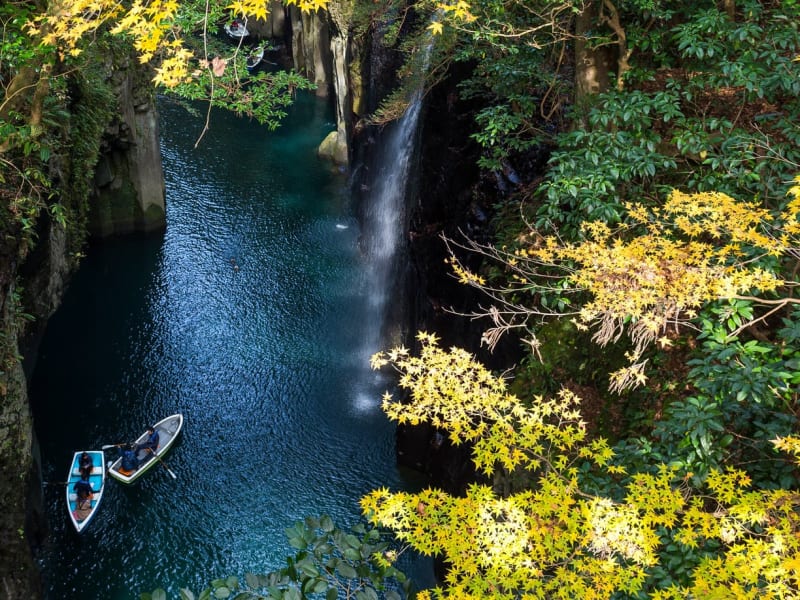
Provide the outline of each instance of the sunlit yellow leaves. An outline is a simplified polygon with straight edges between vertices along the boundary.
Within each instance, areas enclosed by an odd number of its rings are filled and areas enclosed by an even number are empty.
[[[706,539],[711,539],[719,537],[719,527],[718,518],[711,513],[705,510],[702,498],[696,497],[690,500],[686,509],[683,514],[682,527],[676,536],[676,540],[688,547],[697,547],[700,542]]]
[[[795,185],[791,186],[788,193],[791,199],[788,204],[781,217],[784,222],[784,228],[787,234],[792,235],[797,235],[800,231],[800,219],[797,218],[800,214],[800,175],[794,178]]]
[[[401,373],[400,386],[411,391],[414,398],[414,407],[384,398],[383,409],[390,417],[401,423],[417,423],[424,420],[433,422],[437,427],[446,422],[453,432],[453,442],[463,436],[469,439],[476,439],[483,430],[481,416],[492,410],[508,409],[515,402],[505,394],[505,383],[474,362],[473,357],[462,350],[454,349],[448,352],[441,350],[435,343],[435,337],[422,334],[419,338],[423,345],[421,357],[411,357],[401,350],[376,354],[372,360],[373,368],[389,362]]]
[[[632,363],[617,370],[609,374],[610,379],[609,390],[618,392],[630,388],[634,388],[645,384],[647,378],[645,371],[646,361],[636,362],[631,361]]]
[[[435,335],[419,334],[420,358],[416,359],[403,348],[381,354],[375,365],[390,365],[399,372],[409,397],[403,402],[384,397],[392,419],[430,423],[447,432],[452,443],[472,442],[475,467],[490,474],[500,465],[508,472],[527,471],[530,488],[501,496],[487,485],[473,485],[460,497],[430,488],[416,494],[377,489],[360,501],[367,519],[390,529],[401,539],[423,554],[439,556],[449,565],[445,586],[432,591],[429,597],[441,599],[522,598],[607,599],[620,592],[636,596],[659,565],[665,534],[687,548],[701,548],[696,569],[686,576],[686,585],[654,590],[650,598],[797,598],[800,562],[800,494],[786,490],[751,490],[748,476],[739,470],[711,471],[701,489],[691,488],[692,474],[682,474],[663,464],[654,472],[632,473],[605,496],[582,489],[576,465],[585,458],[600,472],[614,476],[626,476],[626,469],[610,464],[614,454],[605,439],[586,440],[576,395],[565,391],[553,398],[536,397],[527,406],[505,391],[504,383],[459,349],[440,350]],[[798,438],[779,438],[774,445],[795,455],[800,454]]]
[[[614,455],[613,451],[604,438],[596,438],[587,445],[579,448],[578,452],[581,457],[589,458],[592,461],[599,466],[606,466],[610,460]]]
[[[470,4],[463,0],[457,0],[454,2],[441,2],[436,6],[447,15],[449,15],[462,22],[471,22],[476,19],[469,9],[471,9]]]
[[[313,12],[317,10],[324,10],[328,4],[328,0],[285,0],[286,5],[295,5],[303,12]]]
[[[720,498],[722,502],[729,503],[733,501],[741,491],[749,485],[750,480],[746,473],[742,471],[734,469],[729,469],[724,472],[714,469],[709,472],[707,483],[708,487]]]
[[[434,35],[438,35],[442,33],[443,29],[443,26],[441,22],[435,21],[428,26],[428,30]]]
[[[650,473],[638,473],[633,475],[627,487],[625,502],[640,511],[641,519],[649,528],[653,529],[659,526],[671,527],[675,524],[678,514],[685,508],[685,500],[682,489],[674,485],[674,470],[663,466],[657,476]]]
[[[474,444],[474,459],[477,467],[489,475],[499,466],[511,471],[518,467],[535,468],[541,463],[542,448],[549,447],[559,452],[566,452],[584,439],[585,429],[578,407],[580,400],[574,393],[564,389],[553,398],[537,398],[532,407],[524,407],[516,397],[508,393],[505,382],[475,361],[473,356],[456,347],[446,351],[438,347],[436,337],[422,332],[417,336],[421,344],[420,357],[411,357],[404,348],[374,355],[370,364],[377,369],[389,363],[399,374],[399,387],[410,391],[411,402],[384,396],[382,406],[387,415],[400,423],[416,424],[426,422],[438,428],[447,430],[451,443],[458,444],[468,440]],[[584,456],[604,465],[612,455],[605,443],[598,441],[586,449]],[[557,464],[566,459],[556,453],[549,458]]]
[[[793,455],[796,462],[800,463],[800,437],[789,436],[787,437],[779,437],[772,441],[773,445],[777,448]]]
[[[674,190],[661,207],[648,207],[635,203],[627,203],[629,221],[615,230],[599,221],[582,224],[583,241],[565,244],[558,236],[531,235],[532,243],[505,256],[500,249],[496,254],[505,264],[512,290],[549,290],[554,272],[561,273],[569,289],[588,293],[588,299],[582,305],[570,308],[577,324],[594,332],[593,340],[601,346],[616,341],[625,333],[633,343],[629,364],[611,376],[612,389],[619,390],[644,384],[646,380],[642,358],[645,349],[657,340],[664,347],[669,346],[668,328],[690,323],[701,307],[710,302],[776,292],[785,282],[773,272],[756,264],[758,257],[787,255],[797,243],[790,236],[800,210],[800,187],[793,191],[794,200],[778,218],[754,203],[739,202],[724,194],[712,192],[689,194]],[[484,283],[451,257],[454,273],[462,283],[485,288]]]
[[[460,263],[453,259],[449,259],[445,261],[450,265],[459,281],[461,283],[466,285],[471,284],[481,286],[485,285],[486,283],[485,279],[481,276],[463,267]]]
[[[44,44],[57,46],[63,56],[76,56],[81,53],[83,44],[91,43],[91,39],[103,24],[110,24],[110,34],[129,36],[138,54],[138,60],[142,63],[154,62],[156,74],[154,80],[155,84],[171,88],[186,82],[199,74],[200,70],[189,68],[194,55],[184,47],[179,28],[174,25],[182,8],[180,0],[135,0],[125,5],[115,0],[57,0],[50,4],[49,11],[29,26],[30,33],[40,38]],[[236,0],[225,6],[230,12],[244,18],[267,19],[267,3],[263,0]],[[295,4],[304,12],[313,11],[326,8],[328,0],[286,0],[290,4]],[[219,76],[221,66],[214,65],[214,74]]]
[[[185,52],[177,49],[173,41],[164,39],[180,7],[176,0],[134,0],[126,10],[120,3],[108,0],[63,0],[52,5],[50,11],[41,17],[32,33],[41,35],[44,42],[58,46],[62,51],[73,54],[80,51],[80,45],[87,42],[88,35],[95,32],[104,22],[112,22],[111,34],[130,36],[142,62],[149,62],[159,52],[168,58],[158,67],[157,82],[172,86],[186,78],[188,70],[185,63],[188,58]]]
[[[156,74],[154,81],[158,84],[167,87],[174,87],[189,80],[188,66],[191,53],[187,50],[181,48],[174,51],[172,55],[164,59],[160,67],[156,68]]]
[[[779,215],[752,202],[739,202],[726,194],[711,192],[688,194],[674,190],[660,207],[627,202],[627,218],[615,229],[600,221],[582,223],[582,239],[569,244],[556,234],[547,236],[533,229],[518,238],[519,246],[509,250],[468,241],[460,246],[500,263],[504,270],[504,279],[488,284],[458,259],[458,254],[451,250],[448,261],[458,281],[484,291],[494,304],[478,315],[488,317],[492,323],[484,332],[481,340],[492,348],[503,333],[516,328],[529,328],[533,319],[569,318],[579,330],[591,332],[593,341],[602,347],[626,336],[631,344],[627,363],[611,375],[610,387],[613,392],[647,384],[645,351],[655,342],[668,349],[684,327],[693,327],[702,308],[715,301],[742,299],[768,306],[774,314],[784,305],[799,302],[788,292],[795,283],[784,281],[776,267],[783,260],[795,260],[800,242],[795,236],[800,229],[800,177],[789,193],[791,200]],[[538,348],[535,338],[529,341],[535,354]],[[749,325],[744,321],[733,336]],[[559,302],[540,302],[555,297]]]
[[[596,498],[586,505],[587,513],[586,517],[591,526],[588,549],[602,557],[608,558],[617,555],[641,564],[652,565],[655,561],[654,549],[658,543],[658,538],[653,531],[647,528],[645,524],[639,517],[639,510],[632,505],[615,503],[605,498]]]
[[[32,35],[39,36],[44,44],[58,46],[64,54],[68,53],[74,55],[80,52],[79,44],[84,37],[93,32],[107,20],[112,19],[121,13],[122,9],[121,5],[113,0],[62,0],[50,3],[48,12],[40,16],[35,23],[30,24],[29,31]]]
[[[691,237],[706,235],[716,238],[725,238],[734,243],[744,243],[767,250],[781,250],[773,237],[765,234],[762,227],[773,220],[769,212],[754,203],[737,201],[725,194],[717,192],[708,192],[692,194],[686,194],[674,189],[661,211],[664,216],[672,220],[678,230]],[[681,227],[685,222],[686,228]]]
[[[267,3],[263,0],[235,0],[225,7],[235,15],[244,18],[251,18],[266,19],[267,15]]]

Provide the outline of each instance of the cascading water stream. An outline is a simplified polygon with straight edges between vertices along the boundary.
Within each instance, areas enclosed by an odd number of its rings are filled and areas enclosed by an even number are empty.
[[[366,270],[369,303],[369,323],[361,352],[366,358],[386,345],[393,345],[403,342],[386,327],[390,321],[400,325],[404,297],[402,275],[405,256],[400,252],[408,226],[408,199],[412,196],[416,179],[412,177],[421,139],[419,122],[423,106],[423,87],[421,83],[412,96],[402,117],[388,126],[388,132],[383,135],[371,176],[364,214],[361,246],[369,264]],[[415,56],[418,74],[424,75],[428,71],[434,38],[429,35],[427,42]],[[398,299],[395,307],[390,307],[393,298]],[[389,310],[398,307],[402,310]]]
[[[374,177],[365,212],[362,249],[368,261],[366,274],[369,291],[369,329],[364,341],[363,352],[367,356],[381,349],[389,304],[392,298],[397,296],[401,257],[400,253],[406,221],[406,203],[412,183],[410,176],[418,148],[419,119],[422,106],[422,93],[417,92],[401,119],[391,125],[377,160],[377,173]]]

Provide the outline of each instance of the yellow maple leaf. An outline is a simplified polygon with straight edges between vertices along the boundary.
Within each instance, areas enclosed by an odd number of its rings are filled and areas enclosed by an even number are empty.
[[[437,21],[433,21],[428,27],[428,31],[429,29],[431,31],[433,35],[437,35],[441,34],[443,30],[443,24]]]

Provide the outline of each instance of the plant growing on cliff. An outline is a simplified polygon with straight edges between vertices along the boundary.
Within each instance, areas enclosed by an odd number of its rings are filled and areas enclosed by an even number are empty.
[[[397,401],[387,393],[382,407],[397,423],[427,423],[446,431],[452,444],[470,443],[476,468],[490,476],[499,470],[527,472],[531,485],[528,489],[501,497],[487,485],[473,484],[462,498],[434,489],[409,494],[377,489],[361,501],[369,521],[391,529],[400,539],[424,554],[440,556],[449,566],[444,587],[422,592],[421,598],[571,598],[646,597],[664,599],[723,597],[787,598],[800,593],[800,540],[795,533],[800,525],[800,495],[787,489],[757,489],[746,472],[737,464],[711,470],[701,482],[693,483],[691,474],[657,462],[635,470],[618,461],[605,439],[588,437],[580,411],[580,397],[564,389],[553,398],[535,397],[524,403],[506,391],[505,383],[460,349],[442,350],[434,336],[421,333],[419,357],[401,347],[372,357],[373,368],[389,365],[399,373],[399,387],[409,395]],[[788,437],[772,440],[773,451],[783,450],[800,463],[800,439]]]
[[[25,324],[33,320],[32,316],[24,311],[21,300],[23,290],[17,281],[6,300],[8,315],[8,327],[0,330],[0,397],[5,397],[8,392],[7,382],[11,373],[15,369],[22,357],[19,355],[17,341],[19,334],[25,329]]]

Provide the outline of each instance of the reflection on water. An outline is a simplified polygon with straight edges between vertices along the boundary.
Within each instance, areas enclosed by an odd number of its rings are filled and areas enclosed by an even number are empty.
[[[200,148],[193,149],[197,125],[179,107],[162,104],[162,145],[167,181],[167,228],[164,235],[120,239],[92,249],[47,330],[31,385],[37,435],[40,442],[45,480],[59,481],[74,450],[133,440],[150,423],[176,411],[185,414],[185,429],[165,460],[179,479],[156,467],[130,487],[111,480],[94,523],[78,536],[69,525],[60,486],[46,486],[47,511],[52,533],[39,558],[49,599],[130,599],[161,585],[175,598],[181,586],[197,589],[215,577],[280,568],[291,550],[282,531],[304,515],[326,513],[342,524],[353,524],[358,516],[358,498],[373,487],[413,485],[395,469],[394,430],[377,406],[388,383],[370,372],[362,350],[371,326],[365,318],[369,294],[365,260],[358,252],[359,226],[353,218],[344,180],[316,160],[316,146],[330,129],[329,106],[312,96],[301,96],[286,125],[274,135],[250,122],[217,112]],[[422,561],[413,567],[427,576],[430,566]]]

